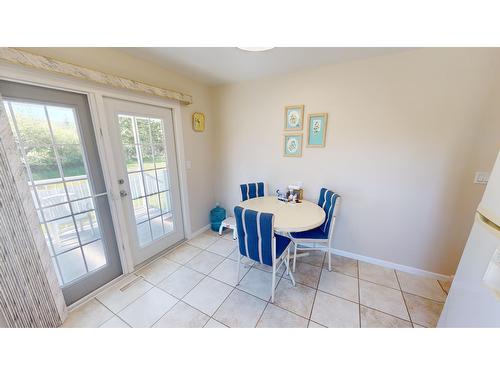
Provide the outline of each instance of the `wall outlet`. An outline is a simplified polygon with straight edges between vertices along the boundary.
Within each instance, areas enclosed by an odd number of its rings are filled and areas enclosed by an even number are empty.
[[[477,172],[475,173],[474,182],[476,184],[487,184],[489,179],[489,173],[487,172]]]

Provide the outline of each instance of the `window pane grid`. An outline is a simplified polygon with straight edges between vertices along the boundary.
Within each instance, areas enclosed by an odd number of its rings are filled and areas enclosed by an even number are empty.
[[[68,249],[64,249],[66,250],[60,252],[56,254],[56,258],[61,255],[65,254],[76,249],[80,249],[84,246],[94,243],[98,241],[102,241],[102,239],[100,238],[84,243],[82,246],[77,245],[79,246],[72,247]]]
[[[63,216],[62,216],[47,220],[44,214],[41,219],[41,224],[48,224],[50,223],[58,220],[70,218],[70,217],[95,212],[95,209],[88,209],[90,210],[74,212],[74,214],[70,214]],[[39,212],[39,216],[42,215],[40,211],[44,211],[39,209],[36,211]],[[66,204],[59,205],[61,206],[68,205],[68,203],[64,203]],[[52,208],[54,207],[53,205]]]
[[[59,171],[62,181],[66,196],[68,202],[70,199],[70,195],[67,187],[65,182],[64,173],[59,153],[57,147],[54,145],[54,152]],[[77,225],[72,208],[70,207],[71,216],[75,230],[75,233],[80,247],[82,246],[82,242],[79,234]],[[54,138],[55,140],[54,134],[49,116],[48,111],[46,106],[44,106],[45,115],[49,126],[49,130],[51,137],[52,143],[54,144]],[[88,273],[88,266],[82,251],[81,252],[82,256],[85,267],[85,273]],[[87,171],[86,164],[85,166],[85,172]],[[87,177],[88,173],[86,173]]]
[[[165,189],[167,190],[162,190],[157,192],[145,195],[140,195],[136,197],[134,195],[134,201],[135,199],[146,198],[155,195],[163,193],[166,193],[170,191],[170,189]],[[89,199],[87,198],[82,198],[81,200],[85,199]],[[45,206],[42,208],[47,208],[47,206]],[[70,202],[74,202],[76,201],[72,201]],[[58,203],[57,205],[59,205]]]
[[[18,121],[11,101],[5,101],[8,115],[28,177],[28,181],[34,202],[38,212],[41,226],[47,242],[53,261],[58,279],[61,285],[76,281],[90,272],[98,269],[107,264],[105,251],[101,248],[101,259],[99,268],[94,265],[90,270],[83,247],[88,246],[98,241],[102,242],[99,230],[99,219],[95,208],[95,195],[93,191],[93,187],[88,178],[88,170],[80,140],[79,128],[76,123],[76,116],[72,107],[67,108],[73,121],[74,134],[67,131],[61,131],[58,136],[72,136],[74,142],[57,142],[48,108],[57,110],[58,108],[40,104],[35,105],[44,109],[38,113],[38,120],[44,120],[49,135],[50,143],[36,138],[36,142],[27,142],[32,149],[38,147],[46,147],[49,154],[53,153],[59,175],[55,178],[42,180],[35,179],[27,155],[23,137],[18,125]],[[64,219],[71,219],[77,246],[70,246],[66,248],[59,248],[57,252],[48,224]],[[61,266],[60,257],[78,249],[84,268],[78,276],[64,277],[69,272],[71,276],[71,269]],[[91,226],[95,223],[99,234],[91,240],[82,241],[75,215],[82,217],[87,215]],[[59,195],[64,195],[64,200],[44,205],[39,193],[45,189],[50,191],[50,185],[60,191]],[[76,162],[78,175],[65,177],[65,173],[59,151],[65,152],[69,150],[67,154],[73,157],[68,159],[70,164]],[[58,207],[64,207],[69,210],[70,214],[48,220],[45,210]],[[71,203],[86,200],[92,200],[93,208],[75,213]],[[84,195],[74,199],[72,193]],[[66,151],[57,146],[69,146]],[[72,191],[70,192],[67,185],[70,182]],[[18,102],[19,107],[26,103]],[[81,222],[80,228],[85,228]],[[77,182],[84,182],[80,186]],[[63,225],[68,227],[69,223]],[[42,112],[45,118],[41,117]]]
[[[123,151],[126,158],[126,167],[130,186],[137,231],[140,246],[146,245],[150,242],[167,234],[167,230],[163,218],[170,214],[169,201],[169,192],[168,183],[164,180],[169,178],[166,173],[166,142],[164,134],[162,120],[138,116],[118,115]]]

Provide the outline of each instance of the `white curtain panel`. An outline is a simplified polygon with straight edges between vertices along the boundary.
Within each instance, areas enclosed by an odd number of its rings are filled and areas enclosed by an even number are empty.
[[[9,124],[0,92],[0,311],[8,327],[59,327],[67,316],[66,305],[54,271],[44,237],[41,230],[36,212],[27,183],[27,178],[17,150]]]

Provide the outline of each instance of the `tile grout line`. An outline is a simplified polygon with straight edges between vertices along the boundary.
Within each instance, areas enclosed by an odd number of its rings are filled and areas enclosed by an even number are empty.
[[[322,264],[320,267],[320,272],[318,280],[316,287],[315,294],[311,308],[311,312],[309,316],[309,318],[307,322],[307,327],[308,329],[312,320],[314,323],[319,325],[325,328],[329,328],[317,322],[316,322],[311,319],[313,310],[314,308],[316,297],[319,290],[319,285],[320,283],[323,270],[323,267],[325,263],[326,257],[326,253],[324,253],[323,258]]]
[[[226,328],[232,328],[230,327],[216,319],[212,317],[209,317],[209,320],[204,324],[202,328],[206,328],[206,325],[210,322],[208,321],[213,320],[224,326]]]
[[[323,271],[323,267],[325,263],[326,259],[326,252],[323,257],[323,260],[321,268],[317,286],[315,290],[315,295],[314,293],[313,301],[311,306],[311,310],[309,314],[307,326],[308,328],[309,326],[314,308],[315,303],[317,294],[318,294],[319,286],[321,279],[321,278]]]
[[[441,280],[437,280],[438,283],[442,290],[446,295],[447,297],[448,295],[448,293],[444,288],[440,281]]]
[[[133,275],[137,277],[138,279],[142,279],[145,283],[150,285],[151,287],[147,290],[134,299],[122,308],[115,313],[114,314],[118,316],[118,313],[122,312],[123,310],[136,301],[151,290],[156,286],[145,279],[144,278],[144,277],[137,275],[134,273]],[[104,306],[104,303],[100,301],[98,302],[101,302]],[[96,295],[95,299],[97,299],[98,300]]]
[[[257,328],[258,325],[261,320],[263,315],[267,308],[270,302],[270,298],[266,303],[266,304],[259,317],[254,327],[255,328]],[[283,277],[283,274],[282,274],[279,279],[275,286],[275,290],[276,290]],[[272,304],[276,306],[273,301]],[[287,311],[289,310],[284,309]]]
[[[399,278],[396,271],[394,269],[395,276],[396,274],[396,279],[398,283],[400,290],[400,292],[404,302],[406,310],[413,328],[415,328],[414,327],[411,315],[409,310],[408,307],[406,300],[404,297],[403,290],[402,292],[401,285],[399,279]]]
[[[97,328],[101,328],[101,326],[107,322],[115,317],[119,319],[125,323],[126,325],[130,327],[130,325],[126,322],[125,322],[111,310],[103,303],[100,301],[95,297],[92,299],[94,299],[100,304],[106,308],[106,309],[112,313],[112,316],[108,319],[106,320],[97,327]],[[90,301],[92,300],[91,298]]]
[[[371,281],[363,279],[358,279],[361,281],[365,282],[379,286],[394,290],[395,291],[401,291],[405,293],[410,295],[415,296],[426,299],[433,302],[438,303],[443,303],[443,305],[445,301],[440,301],[423,296],[413,293],[403,290],[401,287],[398,289],[390,287],[386,285],[381,284]],[[398,281],[398,286],[399,284],[399,279]]]
[[[356,260],[357,271],[357,275],[358,297],[358,303],[359,321],[359,328],[362,328],[361,309],[361,302],[360,283],[360,272],[359,261]]]
[[[183,297],[179,298],[166,291],[161,288],[157,286],[157,288],[172,296],[178,300],[174,306],[173,305],[172,309],[180,302],[182,302],[202,313],[208,316],[207,314],[193,306],[190,305],[185,301],[182,299],[188,294],[200,283],[209,275],[204,275],[204,277],[197,282],[187,293],[185,293]],[[167,312],[165,312],[159,320],[170,311],[169,309]],[[174,273],[177,272],[176,270]],[[157,323],[156,321],[155,324]]]

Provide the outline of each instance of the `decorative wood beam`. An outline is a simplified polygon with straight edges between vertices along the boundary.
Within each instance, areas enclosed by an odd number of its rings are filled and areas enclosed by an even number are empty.
[[[119,88],[131,90],[149,94],[178,101],[185,105],[192,104],[193,100],[191,95],[172,90],[160,88],[136,81],[105,73],[46,57],[11,48],[0,48],[0,59],[13,63],[39,69],[66,75]]]

